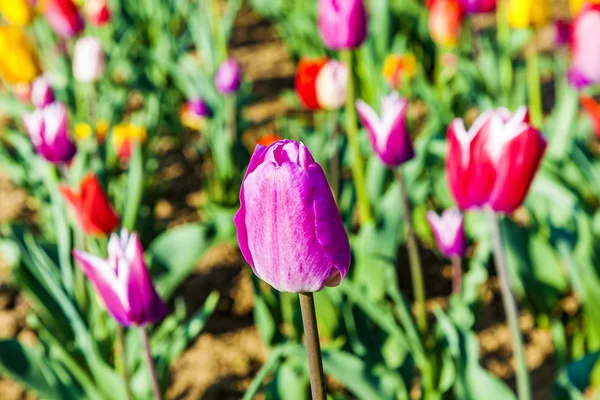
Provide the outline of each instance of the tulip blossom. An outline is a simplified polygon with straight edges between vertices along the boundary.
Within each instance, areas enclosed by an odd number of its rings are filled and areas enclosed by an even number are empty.
[[[274,142],[268,147],[257,145],[248,167],[240,192],[240,208],[234,217],[240,250],[256,275],[279,291],[300,293],[320,291],[324,286],[337,286],[346,275],[350,262],[350,250],[348,238],[330,188],[322,168],[314,160],[304,144],[289,140]]]
[[[600,39],[600,5],[595,5],[587,4],[582,9],[573,22],[571,39],[572,43],[572,62],[568,74],[569,83],[579,89],[592,84],[600,82]]]
[[[10,23],[16,25],[23,26],[29,24],[33,19],[34,15],[34,11],[32,6],[29,0],[0,0],[0,11],[5,19]]]
[[[125,162],[129,160],[136,144],[145,142],[147,136],[147,132],[145,127],[129,123],[123,123],[114,127],[112,133],[112,138],[115,151],[119,158]]]
[[[143,248],[136,233],[129,234],[124,228],[120,235],[112,234],[108,243],[108,259],[103,259],[91,254],[76,250],[73,251],[73,256],[100,297],[107,310],[118,323],[126,327],[133,326],[142,327],[162,320],[168,312],[166,305],[159,296],[154,286],[144,259]]]
[[[345,103],[349,77],[348,69],[346,65],[336,60],[329,60],[321,69],[317,76],[315,84],[317,100],[321,108],[328,110],[334,110],[339,108]]]
[[[459,210],[454,209],[444,211],[439,217],[434,211],[428,211],[426,217],[430,225],[439,249],[443,255],[449,258],[456,256],[463,256],[466,249],[466,242],[463,223],[463,216]]]
[[[388,85],[394,89],[398,89],[404,79],[409,79],[415,77],[417,70],[417,65],[415,56],[411,53],[409,53],[404,55],[392,54],[387,57],[384,63],[382,74]]]
[[[30,83],[39,75],[40,71],[38,61],[31,44],[21,30],[15,26],[5,25],[0,27],[0,58],[0,75],[8,82],[12,84],[26,83]]]
[[[33,105],[37,108],[43,108],[49,105],[54,102],[54,94],[51,86],[46,78],[42,76],[35,79],[31,87],[31,96],[30,100]]]
[[[367,132],[372,146],[375,152],[386,166],[398,166],[414,157],[414,152],[406,125],[406,112],[408,100],[399,96],[395,91],[381,100],[381,113],[380,117],[368,104],[361,100],[356,101],[356,108],[359,116]]]
[[[43,4],[44,15],[48,23],[56,34],[64,38],[70,38],[75,36],[84,30],[84,22],[77,7],[72,0],[45,0]]]
[[[73,65],[73,74],[76,80],[83,83],[90,83],[98,80],[103,76],[105,69],[105,56],[100,39],[91,36],[89,37],[83,37],[77,40],[74,48]]]
[[[364,42],[367,36],[367,26],[368,24],[366,11],[362,0],[318,0],[318,28],[321,39],[327,48],[331,50],[339,50],[350,49],[358,47]]]
[[[600,138],[600,105],[592,97],[588,96],[582,96],[580,101],[583,107],[587,113],[593,124],[594,129],[597,137]]]
[[[575,16],[577,15],[585,4],[600,4],[600,0],[569,0],[569,7],[572,15]]]
[[[97,178],[94,174],[87,174],[81,182],[79,191],[75,192],[66,186],[61,186],[60,191],[73,212],[80,226],[86,234],[97,237],[106,236],[115,230],[119,223],[119,218],[111,206]]]
[[[563,46],[568,45],[571,41],[571,25],[569,21],[561,19],[556,19],[554,22],[554,30],[555,34],[554,37],[554,41],[556,46]]]
[[[50,162],[56,164],[69,162],[73,158],[76,153],[76,149],[75,145],[69,136],[67,113],[67,107],[61,103],[54,103],[42,109],[38,109],[31,113],[24,113],[23,120],[27,131],[36,152]]]
[[[514,28],[540,28],[550,23],[552,18],[551,11],[551,6],[549,0],[508,0],[508,17],[510,25]]]
[[[226,59],[219,67],[215,75],[215,87],[220,93],[225,95],[234,93],[238,91],[242,82],[242,73],[240,64],[235,59]]]
[[[458,0],[461,6],[465,13],[470,14],[485,13],[494,11],[496,8],[496,0]]]
[[[319,109],[320,105],[318,101],[316,89],[316,82],[318,74],[328,61],[327,57],[322,57],[315,59],[311,59],[306,57],[302,57],[298,65],[295,78],[295,91],[304,106],[309,109]]]
[[[437,44],[441,46],[450,48],[456,46],[461,32],[461,27],[463,11],[457,0],[434,0],[429,11],[429,19],[428,23],[429,31],[433,41]]]
[[[180,109],[180,118],[182,125],[190,129],[199,130],[205,126],[206,119],[210,117],[212,113],[207,103],[202,98],[197,98],[187,101]]]
[[[502,108],[481,114],[467,132],[462,119],[454,119],[448,130],[448,151],[446,161],[446,173],[450,189],[460,209],[468,209],[486,207],[498,212],[509,213],[515,210],[523,202],[546,149],[546,141],[539,131],[530,124],[527,107],[521,107],[513,114]]]
[[[89,22],[93,25],[97,26],[101,26],[110,21],[111,16],[109,6],[107,0],[86,0],[84,7],[84,12]]]

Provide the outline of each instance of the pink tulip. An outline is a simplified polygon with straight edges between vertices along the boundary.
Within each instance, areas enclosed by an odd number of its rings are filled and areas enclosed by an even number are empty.
[[[129,234],[126,230],[122,230],[120,237],[114,233],[111,237],[108,244],[108,260],[74,249],[73,255],[87,277],[90,281],[101,298],[108,312],[123,326],[144,326],[162,320],[167,313],[167,307],[157,293],[144,260],[143,249],[136,233]]]
[[[575,87],[580,89],[591,84],[600,82],[600,39],[600,4],[593,4],[587,3],[576,17],[573,23],[571,35],[572,49],[572,63],[568,73],[569,82]]]
[[[84,28],[84,22],[77,7],[72,0],[46,0],[44,3],[44,14],[48,23],[57,35],[66,38],[72,37],[80,33]]]
[[[394,92],[381,100],[382,109],[380,117],[368,104],[361,100],[356,101],[356,108],[359,116],[367,132],[375,153],[379,156],[383,163],[389,166],[398,166],[413,158],[414,152],[406,125],[406,111],[408,103],[407,99],[400,97],[396,92]]]
[[[42,76],[35,79],[32,84],[31,91],[31,103],[37,108],[43,108],[51,104],[54,100],[54,94],[51,86],[48,81],[45,77]]]
[[[444,211],[439,217],[434,211],[428,211],[426,217],[432,230],[439,249],[443,255],[449,258],[453,256],[463,256],[466,249],[466,242],[463,223],[463,216],[459,210],[454,209]]]
[[[367,14],[362,0],[318,0],[318,27],[321,38],[326,47],[332,50],[352,49],[360,46],[365,40],[367,36]]]
[[[324,286],[337,286],[346,275],[350,262],[350,250],[348,238],[330,188],[322,168],[314,160],[305,145],[291,140],[282,140],[265,147],[257,145],[242,184],[240,195],[241,206],[234,218],[240,250],[256,275],[279,291],[300,293],[320,291]]]
[[[458,0],[461,6],[465,13],[470,14],[485,13],[494,11],[496,8],[496,0]]]
[[[105,69],[105,56],[101,41],[95,37],[89,36],[78,39],[74,47],[73,64],[73,75],[78,82],[89,83],[99,80],[103,76]]]
[[[67,108],[64,104],[56,102],[41,109],[37,109],[33,112],[23,114],[23,120],[26,128],[36,152],[50,162],[56,164],[69,162],[73,158],[76,153],[76,147],[69,137],[67,114]]]
[[[316,90],[317,100],[321,108],[328,110],[336,110],[345,104],[347,89],[349,78],[349,74],[347,66],[341,62],[334,60],[329,60],[318,73],[315,86]]]
[[[241,66],[235,59],[226,59],[219,67],[215,75],[215,86],[219,93],[227,95],[237,92],[241,86],[242,78]]]
[[[107,0],[86,0],[84,7],[84,11],[87,18],[90,23],[95,26],[101,26],[105,24],[110,21],[111,16],[109,6]]]
[[[510,213],[522,204],[543,156],[546,146],[546,141],[539,131],[530,125],[527,107],[521,107],[513,114],[503,108],[484,113],[479,117],[467,132],[462,119],[454,119],[448,130],[448,151],[446,161],[446,170],[449,186],[456,201],[461,209],[488,207],[497,212]]]

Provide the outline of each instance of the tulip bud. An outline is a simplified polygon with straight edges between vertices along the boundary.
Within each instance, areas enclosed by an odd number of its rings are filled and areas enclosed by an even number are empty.
[[[339,50],[350,49],[358,47],[364,42],[367,36],[367,14],[362,0],[318,0],[318,28],[321,39],[327,48],[331,50]]]
[[[42,109],[38,109],[31,113],[24,113],[23,118],[25,126],[36,152],[50,162],[56,164],[69,162],[74,156],[76,152],[76,147],[69,137],[67,114],[67,107],[61,103],[54,103]]]
[[[19,28],[14,26],[5,25],[0,27],[0,73],[5,80],[11,84],[26,83],[30,83],[39,75],[40,71],[37,58],[30,43],[27,38]]]
[[[592,97],[588,96],[582,96],[580,100],[581,104],[591,120],[597,137],[600,138],[600,105]]]
[[[600,4],[600,0],[569,0],[569,6],[571,13],[572,16],[576,16],[580,11],[585,4]]]
[[[115,230],[119,223],[119,218],[111,206],[96,176],[92,174],[87,174],[81,182],[79,192],[75,192],[68,187],[62,186],[59,188],[81,227],[86,234],[97,237],[103,237]]]
[[[319,109],[320,105],[317,98],[316,85],[317,76],[321,70],[328,61],[327,57],[323,57],[315,59],[310,59],[306,57],[302,57],[299,62],[295,78],[295,87],[296,93],[304,106],[309,109]]]
[[[130,158],[136,144],[145,142],[147,136],[147,132],[145,127],[129,123],[123,123],[114,127],[112,133],[112,138],[115,151],[121,161],[127,162]]]
[[[0,0],[0,11],[5,19],[10,23],[16,25],[23,26],[29,24],[33,19],[34,15],[34,11],[32,6],[29,0]]]
[[[83,83],[90,83],[99,80],[105,72],[105,57],[101,41],[95,37],[83,37],[78,39],[75,45],[73,60],[73,74],[76,80]]]
[[[110,11],[107,0],[86,0],[84,7],[84,12],[88,20],[92,25],[100,27],[109,21],[111,16]]]
[[[45,77],[42,76],[35,79],[32,84],[31,91],[31,96],[30,100],[33,105],[37,108],[43,108],[49,105],[54,102],[54,94],[51,86],[48,81]]]
[[[448,130],[448,151],[446,161],[446,173],[450,190],[461,209],[487,207],[497,212],[510,213],[522,204],[541,161],[546,148],[546,141],[539,131],[530,124],[527,108],[522,106],[513,115],[507,109],[499,109],[481,114],[467,132],[462,119],[454,120]]]
[[[443,255],[449,258],[456,256],[463,256],[466,249],[466,242],[463,223],[463,216],[459,210],[454,209],[444,211],[440,217],[433,211],[428,211],[426,217],[430,225],[439,249]]]
[[[404,55],[392,54],[387,57],[384,63],[382,74],[386,82],[391,88],[396,89],[400,87],[403,80],[412,78],[416,75],[417,69],[416,57],[411,53]]]
[[[303,144],[288,140],[274,142],[269,147],[257,146],[251,159],[240,192],[240,208],[234,218],[241,252],[257,276],[279,291],[299,293],[320,291],[324,286],[337,286],[346,275],[350,262],[350,250],[348,238],[330,188],[322,168],[313,159],[309,151]]]
[[[571,85],[579,89],[592,84],[600,82],[600,39],[600,5],[595,5],[587,4],[582,9],[573,22],[572,31],[572,62],[568,74],[568,79]]]
[[[65,38],[70,38],[80,33],[84,28],[84,22],[77,7],[72,0],[45,0],[43,6],[44,14],[49,25],[58,36]]]
[[[408,104],[408,100],[399,96],[396,92],[394,92],[381,100],[381,117],[367,104],[361,100],[356,101],[356,108],[359,116],[368,134],[373,150],[379,157],[383,163],[391,167],[398,166],[413,158],[414,152],[406,125],[406,109]]]
[[[103,259],[88,253],[76,250],[73,251],[73,256],[102,300],[107,310],[118,323],[124,326],[136,326],[140,327],[160,321],[165,317],[168,311],[166,306],[156,291],[144,259],[143,248],[136,233],[129,234],[124,228],[120,236],[112,234],[108,244],[108,259]]]
[[[549,0],[509,0],[508,5],[508,16],[510,25],[514,28],[527,28],[531,27],[536,28],[540,28],[546,25],[550,22],[552,17],[551,12],[551,6]]]
[[[207,103],[202,98],[198,98],[194,99],[191,99],[180,108],[180,118],[182,125],[190,129],[199,130],[203,128],[206,122],[206,119],[210,117],[212,113]]]
[[[455,0],[435,0],[432,4],[430,9],[428,26],[433,41],[437,44],[441,46],[450,48],[456,46],[461,32],[461,26],[463,13],[460,4]]]
[[[466,14],[471,14],[486,13],[494,11],[496,8],[496,0],[459,0],[460,5]]]
[[[322,109],[333,110],[340,108],[345,102],[349,76],[347,65],[335,60],[329,60],[323,67],[317,76],[315,88],[316,87],[317,100]]]
[[[238,62],[233,59],[228,59],[219,66],[215,75],[215,87],[221,94],[228,95],[237,92],[241,86],[242,80],[242,75],[241,68]]]

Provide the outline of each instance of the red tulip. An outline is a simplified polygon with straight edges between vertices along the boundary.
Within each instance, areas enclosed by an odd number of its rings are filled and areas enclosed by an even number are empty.
[[[77,7],[72,0],[47,0],[44,4],[44,14],[48,23],[57,35],[66,38],[72,37],[80,33],[84,28],[84,22]]]
[[[302,57],[298,65],[295,80],[295,89],[298,96],[304,106],[310,109],[317,109],[321,108],[317,97],[316,84],[318,74],[328,61],[327,57],[322,57],[315,59],[304,57]]]
[[[453,47],[457,44],[461,29],[461,24],[463,15],[463,11],[459,3],[455,0],[433,0],[431,4],[428,24],[431,37],[434,42],[439,45],[445,47]]]
[[[600,138],[600,105],[592,97],[588,96],[582,96],[580,101],[583,107],[588,114],[593,124],[595,132],[597,137]]]
[[[108,22],[109,22],[111,16],[110,11],[107,0],[86,0],[84,7],[84,11],[87,18],[90,23],[96,26],[101,26]]]
[[[86,234],[93,236],[106,236],[115,230],[119,223],[119,218],[111,206],[97,178],[94,174],[89,174],[85,176],[80,185],[80,190],[78,193],[65,186],[61,186],[60,190],[76,217],[80,225]]]

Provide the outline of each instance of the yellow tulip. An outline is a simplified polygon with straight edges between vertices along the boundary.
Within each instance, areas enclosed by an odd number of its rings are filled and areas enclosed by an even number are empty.
[[[5,19],[12,24],[23,26],[29,24],[32,20],[34,16],[34,11],[31,5],[29,0],[0,0],[0,11]]]
[[[130,123],[122,123],[115,126],[112,130],[112,139],[115,151],[121,160],[126,161],[131,157],[134,146],[137,143],[143,143],[147,137],[147,132],[145,127]]]
[[[569,0],[569,7],[573,16],[577,15],[585,3],[596,4],[600,4],[600,0]]]
[[[545,26],[551,21],[552,14],[549,0],[509,0],[508,9],[509,23],[514,28],[530,28],[528,27],[539,28]]]
[[[12,84],[23,83],[29,83],[35,79],[40,73],[40,69],[32,47],[28,39],[18,27],[10,25],[0,26],[0,75],[8,82]]]

